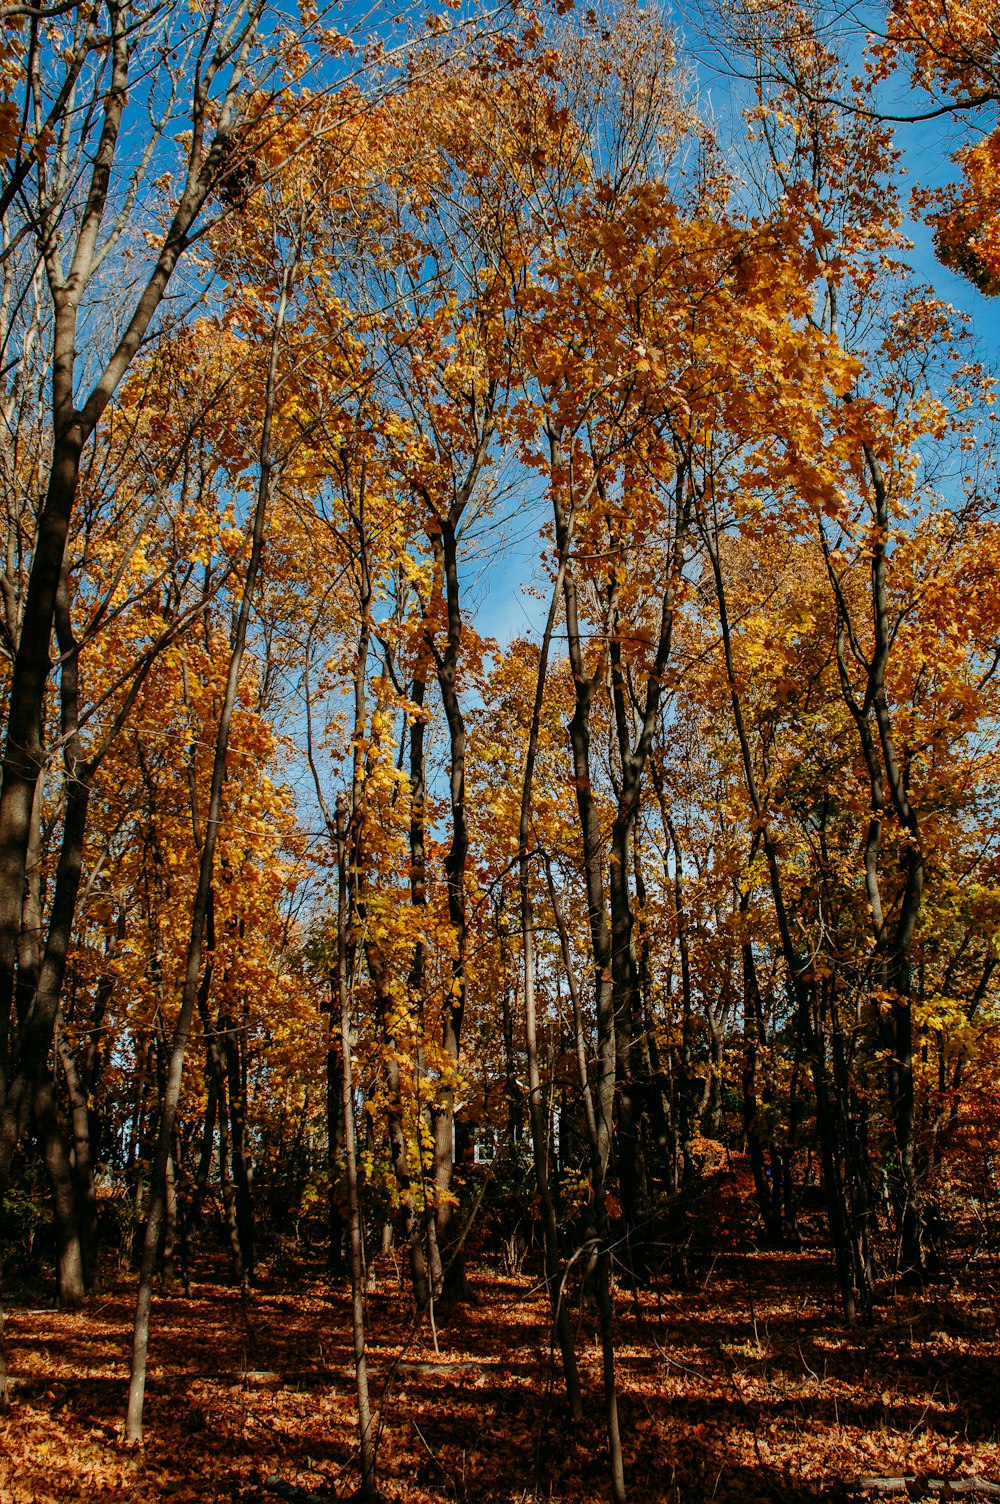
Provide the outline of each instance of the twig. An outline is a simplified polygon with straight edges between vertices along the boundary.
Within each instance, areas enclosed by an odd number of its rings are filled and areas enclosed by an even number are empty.
[[[797,1336],[796,1343],[799,1354],[804,1370],[808,1373],[819,1383],[823,1382],[817,1372],[810,1366],[805,1358],[802,1348],[800,1339]]]
[[[911,1429],[908,1434],[911,1440],[923,1424],[924,1420],[929,1409],[935,1398],[939,1384],[935,1383],[932,1393],[927,1402],[917,1422]]]

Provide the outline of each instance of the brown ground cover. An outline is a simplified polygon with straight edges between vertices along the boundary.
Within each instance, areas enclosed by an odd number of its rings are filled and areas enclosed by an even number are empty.
[[[762,1253],[718,1256],[689,1280],[688,1288],[617,1292],[619,1384],[630,1499],[640,1504],[692,1501],[838,1499],[861,1477],[912,1474],[1000,1479],[1000,1348],[997,1341],[997,1282],[992,1267],[970,1265],[955,1284],[884,1294],[876,1330],[847,1330],[838,1323],[824,1256]],[[354,1415],[347,1290],[302,1267],[269,1278],[245,1300],[219,1278],[155,1301],[144,1451],[130,1454],[121,1446],[133,1289],[123,1278],[78,1315],[15,1307],[6,1316],[13,1405],[0,1422],[0,1499],[5,1504],[225,1501],[265,1504],[272,1479],[320,1496],[347,1497],[353,1491]],[[368,1301],[371,1377],[380,1409],[379,1474],[386,1496],[400,1504],[594,1500],[606,1498],[599,1359],[594,1314],[586,1304],[578,1312],[580,1357],[589,1398],[586,1424],[575,1433],[566,1422],[558,1376],[551,1377],[545,1302],[531,1276],[473,1270],[471,1303],[438,1315],[439,1355],[426,1325],[413,1335],[406,1298],[387,1262]]]

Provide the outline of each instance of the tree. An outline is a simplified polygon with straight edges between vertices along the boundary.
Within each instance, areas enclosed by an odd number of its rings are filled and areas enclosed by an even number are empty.
[[[32,184],[24,210],[24,237],[36,244],[51,309],[45,352],[51,387],[51,453],[29,562],[25,562],[7,701],[0,813],[0,1112],[0,1182],[5,1180],[51,1045],[80,880],[88,803],[96,765],[75,739],[77,645],[61,631],[60,691],[71,734],[65,742],[67,797],[60,859],[43,945],[37,958],[22,969],[18,946],[35,802],[41,774],[50,756],[43,741],[52,626],[58,623],[60,590],[66,590],[65,554],[79,492],[83,452],[150,330],[181,257],[199,233],[199,220],[220,178],[231,142],[267,105],[247,87],[255,63],[261,4],[214,11],[189,26],[181,9],[136,16],[129,5],[113,3],[102,8],[100,30],[84,6],[70,10],[70,47],[61,47],[60,22],[26,18],[28,67],[22,76],[19,119],[51,122],[35,143],[18,142],[14,162],[31,162],[30,172],[12,169],[19,205]],[[130,112],[148,109],[150,119],[170,120],[185,99],[190,126],[165,223],[152,229],[152,251],[110,336],[110,355],[93,348],[92,370],[78,360],[77,348],[92,301],[103,295],[116,257],[131,265],[130,217],[152,162],[170,171],[160,127],[154,127],[137,156],[123,159],[123,126]],[[8,203],[5,235],[17,234]]]

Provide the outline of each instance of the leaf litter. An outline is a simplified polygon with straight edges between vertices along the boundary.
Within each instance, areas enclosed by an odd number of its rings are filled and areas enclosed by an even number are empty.
[[[848,1498],[863,1479],[918,1496],[932,1479],[1000,1479],[1000,1373],[995,1272],[974,1264],[963,1271],[962,1285],[934,1284],[921,1291],[885,1292],[878,1326],[868,1331],[837,1324],[827,1263],[818,1255],[758,1253],[721,1257],[685,1287],[616,1291],[617,1371],[629,1497],[633,1504]],[[348,1291],[313,1268],[286,1281],[271,1276],[244,1298],[220,1278],[193,1283],[191,1298],[169,1292],[155,1302],[143,1450],[127,1451],[121,1442],[134,1295],[128,1280],[116,1281],[81,1314],[12,1308],[6,1321],[12,1407],[0,1420],[0,1499],[5,1504],[129,1503],[262,1504],[277,1497],[272,1484],[328,1498],[349,1498],[356,1488],[356,1425]],[[427,1326],[415,1332],[407,1297],[386,1263],[368,1297],[368,1360],[377,1410],[379,1482],[387,1500],[404,1504],[523,1504],[532,1499],[582,1504],[607,1498],[598,1320],[586,1296],[573,1309],[587,1409],[583,1426],[573,1429],[552,1367],[545,1293],[528,1274],[470,1273],[470,1302],[437,1312],[438,1354]]]

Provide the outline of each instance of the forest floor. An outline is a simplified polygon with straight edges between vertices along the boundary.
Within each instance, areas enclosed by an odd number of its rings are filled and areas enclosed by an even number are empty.
[[[823,1255],[758,1253],[711,1258],[681,1289],[616,1293],[621,1424],[630,1504],[847,1499],[860,1478],[911,1474],[1000,1480],[1000,1270],[975,1260],[954,1280],[916,1291],[883,1291],[877,1327],[869,1331],[844,1328],[834,1310],[829,1262]],[[349,1498],[355,1482],[354,1382],[346,1282],[332,1283],[313,1263],[270,1274],[245,1300],[210,1267],[185,1299],[179,1290],[154,1300],[143,1451],[125,1451],[121,1441],[135,1285],[123,1276],[78,1315],[14,1306],[6,1318],[12,1408],[0,1421],[1,1504],[230,1501],[234,1504],[270,1504],[273,1482],[329,1498]],[[541,1499],[575,1504],[607,1498],[600,1360],[594,1313],[587,1304],[574,1313],[588,1410],[583,1426],[571,1429],[551,1370],[545,1301],[530,1275],[474,1270],[469,1303],[438,1314],[438,1354],[427,1325],[414,1335],[405,1293],[387,1259],[368,1298],[370,1375],[379,1410],[378,1468],[385,1496],[401,1504],[494,1504]]]

